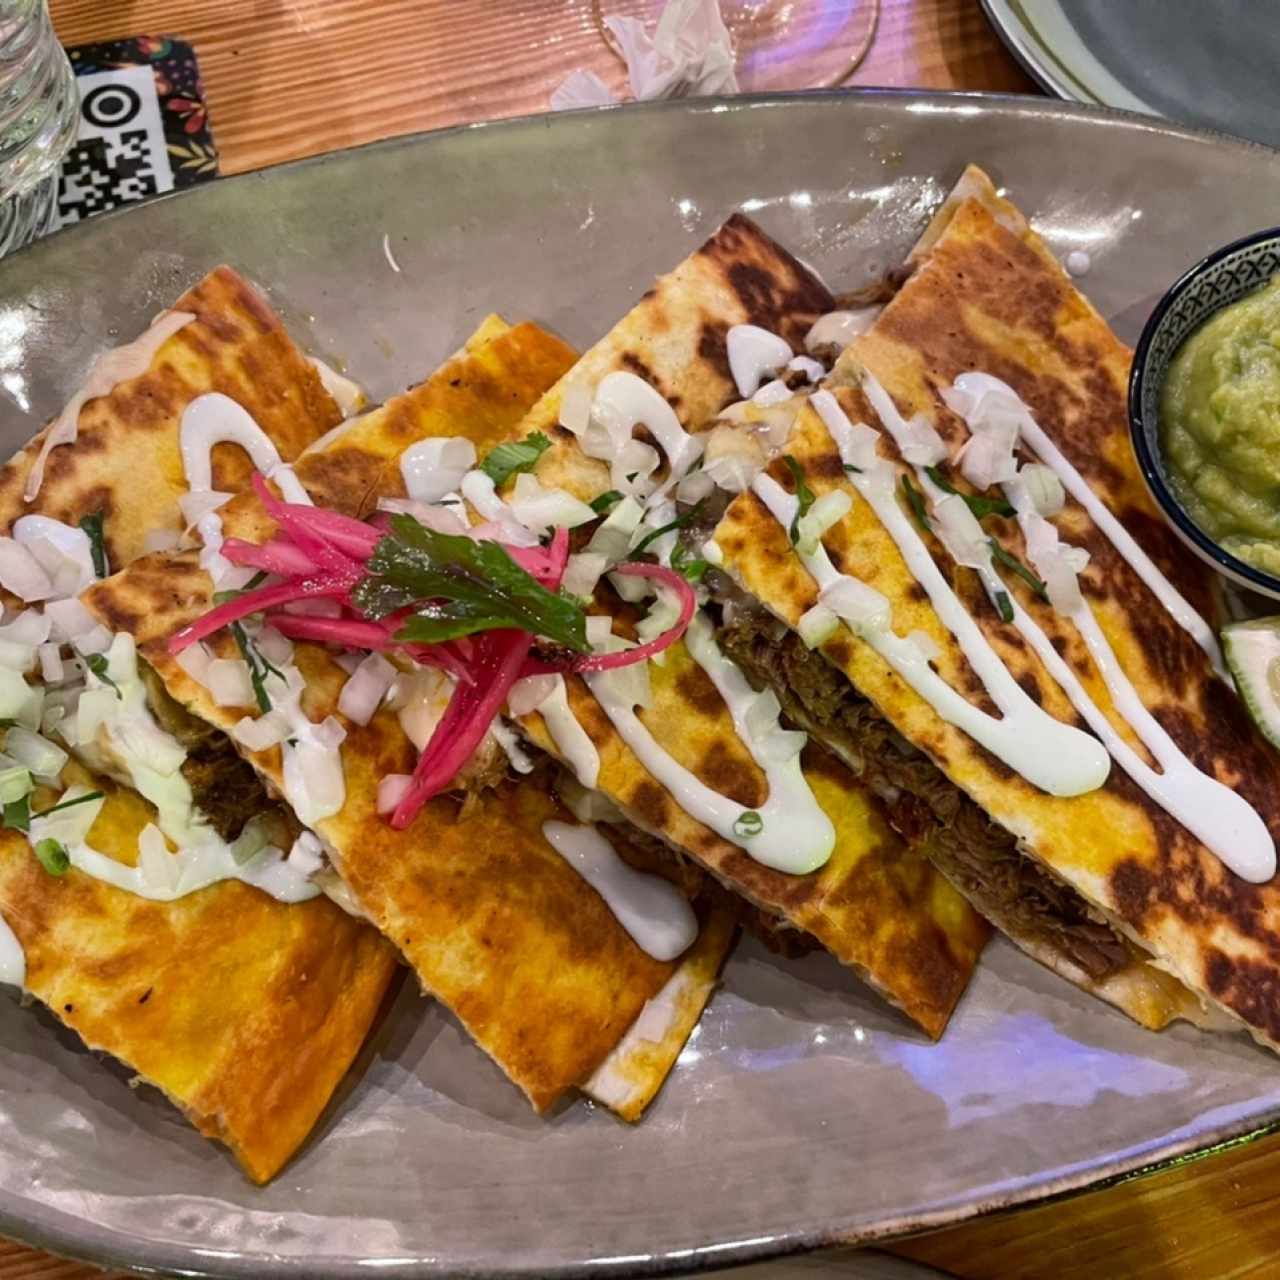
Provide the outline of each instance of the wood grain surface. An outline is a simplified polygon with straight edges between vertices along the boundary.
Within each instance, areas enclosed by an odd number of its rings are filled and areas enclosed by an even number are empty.
[[[235,173],[407,132],[544,110],[552,89],[574,68],[589,67],[619,89],[623,71],[596,34],[589,0],[50,0],[59,36],[70,44],[145,34],[180,35],[194,43],[206,83],[211,122],[225,174]],[[895,1251],[972,1280],[1198,1280],[1280,1275],[1280,1216],[1273,1204],[1280,1187],[1280,1136],[1100,1192],[900,1243]],[[1034,92],[1034,86],[992,33],[976,0],[883,0],[879,28],[869,54],[848,82],[855,85]],[[101,1271],[0,1241],[0,1280],[103,1280]],[[844,1270],[833,1256],[831,1274]]]

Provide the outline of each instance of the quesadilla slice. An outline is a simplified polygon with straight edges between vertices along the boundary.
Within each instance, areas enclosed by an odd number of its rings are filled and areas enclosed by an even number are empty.
[[[796,717],[886,796],[895,826],[914,833],[954,883],[1027,951],[1152,1027],[1181,1016],[1244,1027],[1266,1045],[1280,1041],[1280,1005],[1274,997],[1280,897],[1274,877],[1280,766],[1219,670],[1208,575],[1160,521],[1129,448],[1125,391],[1130,356],[1022,219],[971,169],[968,197],[949,202],[903,287],[798,417],[785,451],[729,509],[713,536],[727,572],[770,616],[753,618],[729,645]],[[808,546],[792,543],[787,522],[810,497],[834,516]]]
[[[170,638],[213,605],[209,563],[189,554],[146,558],[88,592],[85,601],[110,631],[129,634],[172,698],[232,739],[273,791],[283,795],[331,868],[318,875],[395,944],[428,992],[441,1000],[540,1111],[599,1071],[631,1027],[636,1031],[616,1065],[627,1086],[600,1093],[634,1119],[657,1091],[711,990],[736,928],[736,906],[693,871],[630,841],[625,826],[602,837],[554,798],[554,780],[514,746],[490,734],[449,795],[439,795],[402,828],[387,822],[386,795],[414,769],[419,747],[449,696],[435,670],[396,670],[381,659],[353,660],[306,639],[271,654],[262,692],[275,703],[267,710],[219,697],[212,664],[237,660],[237,642],[226,631],[211,641],[203,667],[170,654]],[[323,519],[376,513],[378,503],[412,504],[405,487],[445,442],[487,446],[505,436],[573,358],[563,344],[529,324],[510,329],[490,320],[488,341],[470,346],[419,387],[333,432],[300,459],[283,486],[327,503]],[[251,494],[219,508],[223,552],[235,559],[254,537],[278,544],[276,513]],[[626,908],[637,892],[652,909],[647,919],[628,918]],[[250,642],[264,654],[268,644],[251,622]],[[509,768],[538,770],[526,778],[506,779]],[[284,713],[288,728],[271,736],[271,722]],[[316,615],[297,614],[294,625],[323,623]],[[359,690],[382,681],[371,699]]]

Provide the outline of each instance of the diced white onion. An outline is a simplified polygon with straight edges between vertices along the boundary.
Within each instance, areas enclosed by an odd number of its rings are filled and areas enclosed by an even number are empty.
[[[29,770],[22,766],[12,765],[0,770],[0,804],[11,804],[21,799],[32,790],[33,784]]]
[[[179,770],[186,757],[186,751],[179,742],[148,717],[128,716],[117,719],[110,726],[110,730],[124,755],[140,761],[149,768],[163,776],[170,777]]]
[[[961,495],[942,493],[930,484],[929,491],[935,498],[933,513],[935,528],[939,538],[957,564],[972,568],[985,568],[990,562],[991,554],[988,536]]]
[[[847,491],[837,489],[824,494],[815,500],[809,511],[797,523],[797,551],[804,556],[816,553],[821,539],[829,529],[845,517],[852,508],[852,498]]]
[[[309,877],[322,870],[325,864],[324,848],[317,836],[309,831],[302,831],[290,849],[287,860],[291,868],[304,877]]]
[[[562,392],[559,410],[559,423],[580,438],[586,431],[590,421],[593,392],[584,384],[579,383],[566,386]]]
[[[906,422],[899,433],[898,445],[903,458],[909,463],[918,466],[934,465],[948,458],[948,450],[938,433],[928,420],[920,416],[916,416]]]
[[[208,689],[216,705],[223,707],[245,706],[253,703],[255,698],[249,666],[244,660],[215,658],[208,665],[202,681]]]
[[[64,666],[61,654],[61,646],[55,643],[45,643],[37,646],[37,654],[39,659],[42,679],[48,684],[60,684],[64,678]]]
[[[143,543],[143,553],[148,554],[175,550],[179,546],[181,536],[178,530],[162,528],[149,530],[144,536]]]
[[[377,504],[379,510],[397,514],[409,514],[432,531],[455,536],[464,536],[468,533],[469,525],[452,506],[439,505],[431,506],[411,499],[383,498]]]
[[[210,664],[214,657],[204,643],[198,641],[183,649],[175,658],[176,663],[185,673],[198,683],[205,685]]]
[[[362,653],[351,651],[333,654],[333,661],[338,666],[349,676],[353,674],[360,664],[364,657]]]
[[[613,636],[612,627],[612,618],[606,615],[588,615],[585,620],[585,632],[588,643],[595,649],[608,645],[614,640],[621,638]],[[606,648],[600,651],[613,652],[613,648]]]
[[[270,839],[265,827],[261,822],[251,820],[245,825],[240,834],[231,844],[230,849],[232,857],[237,866],[244,866],[269,846]]]
[[[396,668],[378,653],[371,653],[363,660],[343,686],[338,701],[338,711],[356,725],[367,725],[383,701],[397,673]]]
[[[51,628],[51,621],[41,610],[29,609],[20,612],[10,621],[0,627],[0,638],[24,645],[37,646],[48,640]]]
[[[1044,518],[1059,514],[1065,506],[1065,490],[1061,480],[1053,469],[1041,463],[1028,463],[1019,468],[1018,477],[1035,511]]]
[[[102,797],[69,806],[47,816],[37,816],[32,819],[30,836],[33,842],[46,837],[53,838],[68,846],[74,846],[84,841],[94,824],[105,802]],[[58,805],[90,794],[92,789],[82,785],[70,786],[59,798]]]
[[[636,626],[637,637],[643,644],[656,638],[672,628],[678,620],[681,612],[681,601],[674,591],[663,585],[658,587],[656,600],[644,617]]]
[[[476,451],[473,443],[464,437],[437,437],[422,440],[410,446],[400,456],[400,469],[409,498],[426,503],[436,502],[460,488],[463,478],[476,464]]]
[[[751,401],[755,404],[767,407],[782,403],[790,399],[793,393],[781,379],[775,379],[763,384],[751,397]]]
[[[70,758],[66,752],[42,736],[22,726],[15,726],[7,731],[5,742],[5,752],[20,765],[28,769],[34,776],[51,778],[55,777]]]
[[[379,781],[377,793],[376,806],[378,814],[387,814],[396,809],[412,785],[412,776],[407,774],[387,774]]]
[[[808,648],[813,649],[826,642],[840,628],[840,620],[837,614],[825,604],[819,602],[801,615],[797,625],[798,634]]]
[[[716,486],[713,478],[707,475],[704,470],[700,469],[686,475],[679,480],[675,490],[675,495],[678,501],[687,505],[693,505],[709,496]]]
[[[1080,607],[1083,601],[1076,575],[1088,564],[1088,551],[1061,543],[1056,527],[1048,520],[1030,511],[1020,513],[1019,521],[1026,541],[1027,556],[1036,571],[1044,582],[1049,601],[1059,613],[1070,614]]]
[[[535,530],[547,530],[561,527],[572,528],[595,520],[597,516],[592,508],[563,489],[545,488],[532,473],[521,473],[516,478],[510,506],[517,519],[528,528]]]
[[[100,624],[96,624],[90,629],[71,638],[71,643],[78,653],[82,655],[105,653],[112,643],[112,633]]]
[[[628,439],[611,462],[611,486],[624,493],[645,496],[654,488],[652,478],[661,463],[661,457],[656,449],[640,440]]]
[[[891,606],[889,600],[879,591],[860,581],[846,576],[842,577],[821,592],[821,602],[825,604],[860,634],[883,630],[889,628],[891,617]]]
[[[232,735],[238,742],[250,751],[265,751],[285,740],[290,731],[287,719],[274,710],[258,717],[243,717],[232,728]]]
[[[78,599],[52,601],[45,606],[45,613],[52,623],[53,639],[70,640],[93,629],[97,624],[95,619]]]
[[[593,533],[585,549],[589,553],[604,555],[608,565],[617,564],[626,558],[629,552],[632,539],[644,516],[644,509],[634,497],[626,496],[616,503],[611,512]]]
[[[277,667],[289,664],[293,655],[293,646],[291,641],[271,625],[263,625],[254,637],[254,644],[264,658]]]
[[[717,567],[724,564],[724,554],[722,549],[712,536],[702,543],[701,552],[702,558],[712,565]]]
[[[0,638],[0,664],[11,669],[21,672],[30,671],[35,664],[36,652],[35,647]]]
[[[623,821],[622,812],[603,792],[585,786],[567,771],[563,771],[558,776],[555,783],[556,792],[569,811],[582,823],[614,822]]]
[[[0,537],[0,585],[25,601],[30,602],[47,599],[54,594],[53,583],[28,549],[10,537]]]
[[[340,751],[304,737],[291,746],[287,742],[283,749],[283,792],[301,823],[311,826],[339,811],[345,801],[345,779]]]
[[[198,490],[185,493],[179,499],[179,506],[185,525],[189,528],[197,524],[202,517],[223,507],[234,495],[229,492],[210,490]]]
[[[734,426],[721,424],[716,426],[708,433],[704,456],[703,472],[719,487],[729,492],[738,493],[745,491],[763,469],[767,461],[763,447],[754,433]]]
[[[609,579],[612,587],[621,599],[628,603],[637,603],[654,594],[652,582],[649,578],[634,576],[626,576],[618,574],[611,574]]]
[[[582,598],[591,598],[600,579],[608,564],[606,556],[597,552],[580,552],[569,557],[561,583],[561,590],[569,595]]]
[[[508,693],[507,704],[510,714],[517,717],[525,715],[537,709],[556,690],[558,677],[552,674],[545,674],[526,677],[515,682]]]
[[[19,538],[50,579],[55,597],[62,598],[76,595],[91,583],[95,577],[88,536],[78,529],[74,531],[83,541],[83,547],[77,547],[71,552],[46,537],[35,536],[25,540]],[[15,524],[15,536],[20,523],[33,517],[24,517]]]
[[[39,688],[28,684],[21,674],[8,668],[0,667],[0,718],[12,719],[34,730],[42,723],[43,693]]]
[[[610,696],[615,697],[628,706],[645,708],[652,705],[652,693],[649,676],[650,661],[646,660],[598,673],[597,679],[607,684]],[[617,651],[635,646],[619,637],[613,637],[617,644],[606,651]]]

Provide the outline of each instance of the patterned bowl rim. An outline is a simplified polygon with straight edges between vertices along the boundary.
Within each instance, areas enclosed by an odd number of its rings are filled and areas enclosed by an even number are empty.
[[[1146,426],[1143,402],[1150,372],[1150,349],[1163,328],[1170,311],[1192,285],[1232,255],[1273,241],[1280,252],[1280,225],[1249,234],[1215,250],[1187,269],[1166,291],[1152,310],[1135,348],[1128,387],[1128,408],[1132,443],[1139,467],[1149,488],[1164,513],[1184,538],[1224,573],[1273,597],[1280,595],[1280,576],[1261,571],[1225,550],[1192,520],[1165,481],[1154,442],[1157,424],[1153,405],[1150,439]],[[1229,303],[1225,302],[1209,308],[1179,340],[1179,344],[1208,317]],[[1163,380],[1168,366],[1158,372]]]

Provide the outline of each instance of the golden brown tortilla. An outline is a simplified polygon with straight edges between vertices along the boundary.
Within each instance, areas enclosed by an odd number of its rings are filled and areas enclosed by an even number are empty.
[[[179,423],[185,406],[204,392],[220,392],[237,401],[253,416],[287,462],[340,421],[341,414],[310,362],[296,348],[281,322],[258,292],[227,265],[218,267],[179,298],[172,309],[193,313],[197,318],[162,344],[145,374],[118,384],[108,395],[90,400],[81,411],[76,443],[55,447],[48,456],[42,487],[33,503],[23,501],[24,484],[49,430],[48,426],[0,469],[0,528],[7,531],[20,516],[36,512],[74,525],[86,514],[102,513],[109,564],[117,569],[143,553],[146,534],[157,529],[180,530],[183,524],[178,501],[187,491],[179,444]],[[240,447],[222,443],[212,451],[214,488],[231,493],[247,487],[250,463]]]
[[[907,416],[920,412],[934,424],[955,454],[968,432],[943,406],[937,391],[967,369],[989,372],[1008,382],[1031,408],[1038,421],[1188,600],[1210,617],[1209,576],[1166,527],[1151,502],[1132,456],[1125,411],[1129,353],[1075,288],[1034,232],[1011,230],[989,212],[990,198],[958,201],[909,280],[870,333],[856,341],[839,363],[833,381],[855,385],[863,368],[873,373]],[[1272,1045],[1280,1039],[1280,885],[1242,882],[1113,766],[1105,787],[1083,796],[1057,799],[1036,790],[943,720],[862,642],[843,630],[822,651],[903,735],[1040,861],[1194,991],[1206,995]],[[1233,691],[1213,676],[1207,659],[1073,500],[1055,521],[1065,541],[1087,548],[1092,558],[1081,585],[1121,663],[1146,704],[1195,763],[1244,795],[1280,835],[1280,759],[1254,730]],[[977,699],[981,688],[868,505],[856,498],[851,513],[824,539],[835,564],[890,596],[898,634],[923,629],[943,648],[937,669],[952,685]],[[736,500],[715,535],[733,575],[792,626],[817,593],[777,524],[753,495]],[[969,570],[956,570],[935,543],[935,556],[1010,669],[1047,709],[1070,723],[1075,711],[1012,627],[1001,624]],[[1063,652],[1095,701],[1140,753],[1144,750],[1118,715],[1075,630],[1006,574],[1021,602]],[[814,412],[804,411],[787,446],[818,493],[846,484],[834,444]],[[849,384],[837,393],[852,421],[878,422],[862,392]],[[1151,986],[1104,993],[1138,1017],[1151,1008]],[[1016,523],[993,517],[985,525],[1013,553],[1026,558]],[[780,483],[792,484],[783,468],[774,467]],[[894,456],[886,433],[881,454]]]
[[[252,1179],[263,1183],[275,1175],[309,1134],[367,1035],[397,964],[393,951],[375,931],[322,897],[291,906],[237,881],[222,882],[173,902],[149,901],[71,868],[62,878],[47,874],[20,833],[0,831],[0,913],[21,942],[26,956],[26,989],[92,1049],[109,1053],[166,1094],[203,1134],[227,1144]],[[70,764],[65,781],[91,782],[109,794],[90,836],[95,849],[133,865],[138,831],[153,814],[136,793],[90,778]]]

